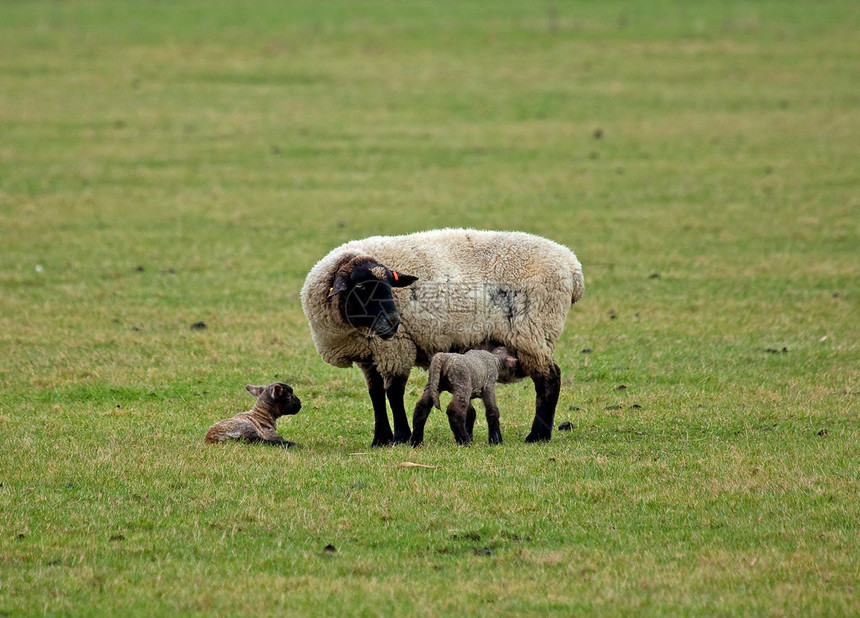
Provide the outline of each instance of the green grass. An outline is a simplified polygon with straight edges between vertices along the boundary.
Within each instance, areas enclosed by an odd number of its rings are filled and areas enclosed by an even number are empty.
[[[860,419],[860,260],[860,104],[856,2],[576,2],[349,3],[91,2],[0,1],[0,615],[573,615],[855,615],[860,613]],[[523,229],[570,245],[585,266],[586,298],[573,309],[557,351],[565,382],[556,420],[574,424],[545,445],[525,445],[534,401],[530,383],[499,389],[504,446],[489,448],[481,418],[474,448],[456,448],[442,412],[430,415],[425,448],[370,449],[372,417],[360,372],[327,367],[314,351],[297,294],[314,261],[345,240],[378,233],[402,233],[442,226]],[[297,452],[245,445],[205,446],[202,438],[211,423],[251,406],[244,384],[291,382],[306,406],[280,425],[282,435],[303,445]],[[406,404],[416,401],[425,377],[414,372]],[[440,468],[398,468],[404,460]]]

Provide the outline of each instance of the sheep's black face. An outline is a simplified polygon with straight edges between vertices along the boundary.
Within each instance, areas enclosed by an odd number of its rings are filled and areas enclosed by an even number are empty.
[[[352,268],[347,272],[339,273],[334,283],[331,295],[341,295],[342,300],[341,309],[344,320],[355,328],[366,328],[383,339],[389,339],[395,335],[400,325],[400,316],[395,305],[392,287],[404,287],[416,281],[416,277],[401,274],[371,260],[363,260],[353,264]]]

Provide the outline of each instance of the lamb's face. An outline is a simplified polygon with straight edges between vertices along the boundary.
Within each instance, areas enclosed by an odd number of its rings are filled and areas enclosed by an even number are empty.
[[[264,387],[251,385],[247,385],[246,388],[250,393],[259,399],[262,399],[267,408],[273,412],[275,417],[286,415],[292,415],[298,413],[301,408],[301,401],[295,395],[291,386],[287,384],[277,382]]]
[[[389,339],[395,335],[400,325],[400,316],[395,305],[392,287],[404,287],[414,282],[417,278],[392,271],[383,265],[369,259],[356,262],[349,271],[339,274],[332,289],[331,295],[341,294],[341,310],[345,321],[353,327],[359,329],[366,328],[383,339]]]
[[[301,408],[301,401],[295,395],[291,386],[283,383],[274,383],[267,387],[263,395],[269,398],[274,409],[278,411],[278,416],[287,415],[293,415],[299,412]]]

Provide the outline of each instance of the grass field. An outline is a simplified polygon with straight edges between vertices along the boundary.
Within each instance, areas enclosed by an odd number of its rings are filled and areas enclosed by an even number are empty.
[[[521,2],[107,2],[4,2],[0,10],[0,615],[777,615],[860,615],[860,89],[857,2]],[[556,421],[574,424],[547,444],[523,444],[534,413],[531,382],[498,389],[504,445],[489,448],[480,412],[475,447],[457,448],[442,412],[430,415],[425,447],[371,449],[372,415],[360,371],[327,367],[314,350],[297,295],[308,269],[330,249],[351,238],[447,226],[518,229],[546,236],[572,247],[585,267],[586,297],[574,307],[556,353],[565,380]],[[279,380],[292,383],[305,408],[278,426],[301,450],[202,443],[208,426],[253,404],[243,386]],[[425,374],[413,372],[406,404],[417,400]],[[406,460],[439,468],[401,468]]]

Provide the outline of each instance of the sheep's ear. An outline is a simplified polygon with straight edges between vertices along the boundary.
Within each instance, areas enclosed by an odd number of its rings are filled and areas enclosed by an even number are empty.
[[[273,384],[271,393],[272,399],[276,400],[280,398],[283,392],[283,387],[279,384]]]
[[[391,287],[406,287],[418,280],[418,277],[397,272],[399,271],[391,270],[392,276]]]
[[[328,297],[330,298],[345,291],[349,288],[350,279],[345,273],[341,273],[337,275],[332,287],[329,292]]]
[[[252,385],[248,384],[250,385],[246,385],[246,389],[247,389],[249,393],[255,397],[259,397],[265,389],[265,387]]]
[[[515,367],[517,363],[517,359],[515,357],[511,356],[506,356],[503,361],[508,368],[513,368]]]

